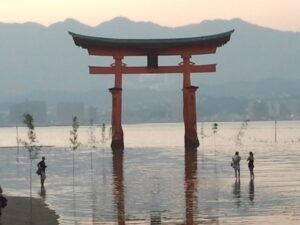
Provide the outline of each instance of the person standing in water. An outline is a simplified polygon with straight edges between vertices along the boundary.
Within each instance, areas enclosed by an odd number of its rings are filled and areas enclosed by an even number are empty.
[[[253,180],[254,178],[254,170],[253,172],[254,168],[254,157],[252,152],[249,152],[249,157],[247,158],[249,171],[250,171],[250,179]]]
[[[232,158],[232,167],[234,168],[235,172],[235,178],[239,180],[240,180],[240,163],[241,157],[239,156],[239,152],[236,152],[234,156]]]
[[[43,155],[42,160],[43,161],[41,161],[37,164],[38,168],[39,173],[40,172],[39,176],[40,174],[41,184],[42,189],[44,186],[44,182],[46,178],[46,175],[45,170],[47,166],[46,166],[45,162],[45,158]]]

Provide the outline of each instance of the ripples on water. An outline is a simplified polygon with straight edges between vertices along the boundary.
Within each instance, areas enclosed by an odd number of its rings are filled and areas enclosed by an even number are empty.
[[[86,225],[109,224],[257,224],[300,224],[300,177],[298,173],[300,166],[299,122],[277,122],[277,135],[278,143],[274,144],[274,124],[270,122],[260,123],[250,122],[246,128],[241,129],[241,123],[220,123],[217,135],[212,134],[212,123],[198,124],[198,130],[204,127],[199,137],[203,136],[202,144],[198,150],[183,150],[183,128],[181,124],[149,124],[124,126],[126,150],[112,153],[108,142],[92,152],[85,144],[88,137],[88,127],[81,127],[79,136],[83,145],[75,152],[75,178],[73,183],[72,153],[68,146],[69,127],[37,128],[37,137],[43,145],[52,145],[56,147],[44,147],[40,156],[46,156],[47,170],[46,189],[40,190],[39,177],[33,173],[33,197],[44,198],[46,203],[60,215],[60,224],[82,224]],[[29,166],[28,153],[21,147],[18,154],[17,147],[0,148],[0,169],[1,183],[7,195],[29,196]],[[15,146],[15,128],[0,128],[0,145],[5,146]],[[242,157],[240,182],[235,182],[234,174],[229,164],[234,151],[239,151]],[[255,153],[255,182],[250,182],[246,159],[250,150]],[[25,129],[19,128],[20,138],[25,138]],[[241,141],[236,141],[239,133]],[[34,160],[34,168],[39,160]]]

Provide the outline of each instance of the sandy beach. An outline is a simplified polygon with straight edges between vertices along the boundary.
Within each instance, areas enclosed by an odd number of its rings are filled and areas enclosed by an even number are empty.
[[[42,199],[38,199],[34,198],[31,199],[27,197],[18,197],[4,196],[8,199],[8,203],[6,208],[2,209],[2,215],[0,221],[0,225],[39,225],[58,225],[58,215],[46,205]],[[32,219],[30,212],[32,208]]]

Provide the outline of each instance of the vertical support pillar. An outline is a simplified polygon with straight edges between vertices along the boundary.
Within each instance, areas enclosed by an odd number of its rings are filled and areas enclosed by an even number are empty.
[[[196,102],[196,97],[195,92],[199,88],[195,86],[191,86],[190,72],[190,68],[189,70],[191,64],[190,60],[191,56],[189,55],[184,55],[182,56],[181,56],[183,60],[183,93],[183,114],[185,129],[185,147],[194,148],[198,147],[199,145],[199,140],[197,134],[197,123]]]
[[[114,56],[115,62],[114,67],[115,65],[115,87],[109,89],[112,95],[112,138],[111,147],[113,150],[120,149],[124,150],[123,132],[122,125],[121,120],[122,122],[122,62],[123,56]]]
[[[183,88],[183,98],[184,104],[183,102],[184,107],[183,112],[184,110],[184,114],[185,134],[185,147],[195,148],[199,146],[199,142],[197,134],[197,129],[196,108],[196,100],[195,93],[198,88],[199,87],[192,86],[188,87]]]

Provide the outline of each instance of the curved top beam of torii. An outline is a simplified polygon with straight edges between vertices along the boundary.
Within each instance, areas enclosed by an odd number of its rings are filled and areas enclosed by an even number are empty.
[[[231,34],[235,31],[233,30],[227,32],[218,34],[205,36],[185,38],[152,39],[125,39],[109,38],[89,36],[82,35],[71,32],[68,33],[73,37],[73,39],[76,45],[81,47],[87,49],[90,55],[112,56],[113,55],[131,56],[152,55],[183,55],[188,54],[192,55],[197,54],[206,54],[215,53],[217,47],[219,47],[227,43],[230,40]]]

